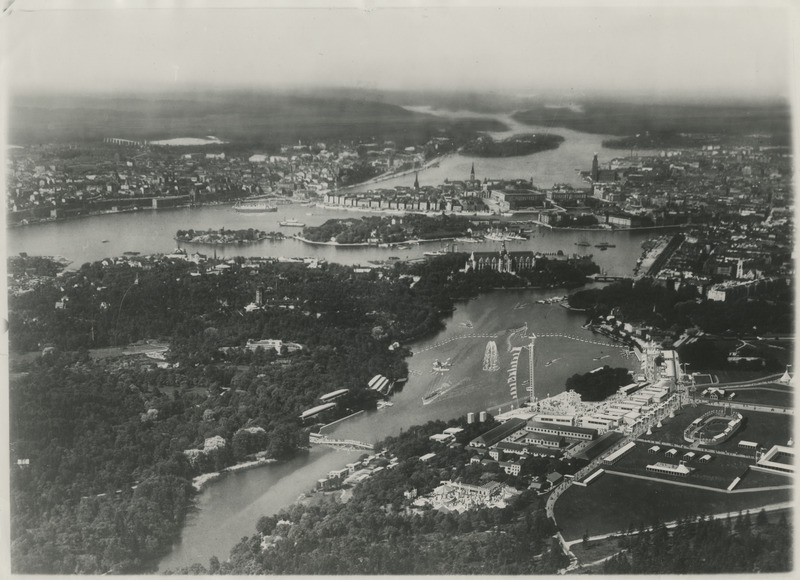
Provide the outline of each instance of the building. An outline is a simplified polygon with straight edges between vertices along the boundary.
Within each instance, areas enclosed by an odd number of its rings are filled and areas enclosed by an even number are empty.
[[[612,465],[617,462],[620,458],[631,451],[635,448],[635,442],[629,442],[621,448],[610,454],[603,459],[603,463],[607,465]]]
[[[512,418],[507,421],[472,440],[469,445],[473,447],[484,448],[490,447],[512,435],[516,432],[525,427],[526,423],[525,419]]]
[[[488,269],[503,273],[509,273],[514,274],[520,271],[531,270],[535,267],[536,261],[534,252],[530,251],[508,252],[503,241],[502,249],[498,252],[472,252],[465,265],[464,271],[467,272]]]
[[[589,441],[595,439],[598,434],[597,430],[593,428],[581,427],[566,425],[562,425],[551,423],[545,423],[533,420],[526,423],[525,430],[530,433],[545,434],[583,440]]]
[[[646,466],[646,470],[655,473],[672,476],[685,477],[691,472],[691,469],[682,463],[677,465],[660,462]]]
[[[514,189],[506,188],[501,190],[492,190],[490,194],[491,199],[497,202],[499,208],[502,212],[511,211],[518,211],[528,209],[545,207],[548,193],[529,189]]]

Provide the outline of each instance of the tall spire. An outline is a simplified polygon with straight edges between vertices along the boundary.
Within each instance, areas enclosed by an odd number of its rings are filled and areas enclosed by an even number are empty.
[[[415,172],[415,176],[414,187],[415,190],[419,190],[419,189],[418,172]]]
[[[474,161],[472,164],[470,175],[470,180],[473,181],[475,180],[475,174]]]

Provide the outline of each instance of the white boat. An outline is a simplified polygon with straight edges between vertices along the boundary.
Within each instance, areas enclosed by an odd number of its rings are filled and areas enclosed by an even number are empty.
[[[289,227],[305,227],[305,223],[299,222],[298,220],[291,218],[278,222],[280,226]]]
[[[278,207],[269,204],[266,202],[246,202],[238,201],[233,207],[234,210],[240,213],[255,213],[276,212]]]
[[[438,251],[434,251],[424,252],[423,255],[429,257],[442,256],[447,254],[447,252],[443,250],[436,250]]]

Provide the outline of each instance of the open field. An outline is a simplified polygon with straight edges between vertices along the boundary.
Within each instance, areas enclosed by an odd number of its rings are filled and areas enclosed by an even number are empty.
[[[732,452],[741,452],[738,447],[738,443],[743,440],[754,441],[765,447],[770,447],[775,444],[785,445],[793,434],[792,417],[787,415],[752,411],[748,410],[739,410],[744,417],[743,424],[739,429],[727,442],[714,446],[701,446],[700,450],[706,449],[712,452],[716,450]],[[689,445],[683,438],[683,431],[693,420],[707,412],[718,407],[700,404],[696,407],[685,407],[676,413],[675,418],[665,421],[662,427],[654,431],[653,435],[643,435],[642,439],[657,441],[665,441],[680,445]]]
[[[736,490],[787,485],[793,485],[794,479],[790,476],[777,473],[769,473],[750,469],[745,475],[737,487]]]
[[[678,455],[673,459],[666,458],[663,453],[669,449],[663,447],[659,453],[649,454],[647,444],[637,443],[636,448],[624,456],[615,464],[606,469],[661,479],[668,481],[677,481],[689,484],[706,486],[718,489],[725,490],[735,478],[743,475],[753,461],[735,457],[712,454],[712,460],[707,463],[700,463],[697,459],[704,453],[701,449],[694,451],[697,456],[686,464],[692,471],[687,477],[681,477],[656,474],[646,470],[647,465],[661,462],[676,465],[687,451],[679,449]]]
[[[610,533],[626,530],[632,524],[637,528],[640,522],[649,525],[657,521],[670,521],[697,514],[712,514],[743,510],[758,510],[761,506],[788,501],[792,498],[791,490],[781,490],[735,494],[702,490],[609,474],[605,474],[587,487],[571,486],[555,503],[555,517],[564,537],[567,541],[581,538],[586,531],[591,535]]]
[[[759,387],[737,389],[730,391],[736,393],[734,400],[735,402],[759,404],[780,407],[793,407],[793,398],[792,387],[776,383]]]

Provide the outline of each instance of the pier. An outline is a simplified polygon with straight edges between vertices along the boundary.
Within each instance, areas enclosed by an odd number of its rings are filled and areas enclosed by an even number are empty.
[[[374,446],[375,445],[355,440],[348,440],[336,439],[328,437],[319,433],[311,433],[309,436],[309,443],[313,445],[323,445],[339,449],[362,450],[366,450],[370,451],[374,450]]]

